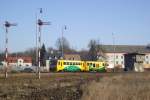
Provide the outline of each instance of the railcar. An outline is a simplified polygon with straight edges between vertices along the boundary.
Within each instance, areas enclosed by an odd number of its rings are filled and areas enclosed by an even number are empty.
[[[82,61],[68,60],[59,60],[57,61],[56,70],[57,72],[61,71],[74,72],[80,72],[78,71],[85,72],[94,72],[92,71],[97,72],[105,72],[106,71],[105,66],[106,68],[106,63],[103,61]]]
[[[56,67],[57,71],[61,71],[74,72],[85,71],[84,61],[80,61],[70,60],[58,60],[57,63],[57,69]]]
[[[106,69],[106,63],[103,61],[85,61],[86,71],[91,72],[95,71],[96,72],[105,72],[106,71],[105,67]]]

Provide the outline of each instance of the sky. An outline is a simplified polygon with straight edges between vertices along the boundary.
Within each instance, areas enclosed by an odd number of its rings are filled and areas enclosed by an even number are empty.
[[[0,51],[5,51],[5,32],[4,21],[8,21],[12,23],[17,23],[17,27],[10,27],[8,35],[9,39],[9,52],[14,52],[23,51],[27,49],[32,48],[36,46],[36,15],[44,21],[49,21],[52,25],[42,26],[42,43],[44,43],[46,47],[51,47],[56,48],[56,41],[61,35],[61,31],[63,26],[66,24],[67,28],[64,32],[64,36],[69,42],[71,47],[78,50],[87,49],[89,41],[92,39],[98,40],[102,44],[109,44],[109,45],[113,44],[113,39],[112,32],[114,35],[115,45],[147,45],[150,41],[150,0],[0,0]],[[39,8],[43,8],[43,12],[41,15],[39,12]]]

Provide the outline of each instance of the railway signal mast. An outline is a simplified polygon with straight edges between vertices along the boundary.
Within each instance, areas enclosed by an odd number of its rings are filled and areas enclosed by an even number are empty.
[[[5,78],[9,77],[8,76],[8,72],[7,74],[8,70],[8,28],[12,26],[17,26],[17,24],[15,23],[11,23],[7,21],[5,21],[5,25],[4,23],[6,30],[5,34],[6,32],[5,42]]]
[[[41,51],[40,53],[41,47],[41,34],[42,26],[45,25],[50,25],[50,22],[44,22],[40,19],[38,19],[38,24],[37,22],[38,26],[38,77],[40,80],[40,73],[41,61],[40,63],[41,55]]]
[[[40,19],[41,17],[42,20],[42,11],[43,13],[42,8],[38,8],[39,12],[39,15],[36,11],[36,64],[38,67],[38,19]],[[36,73],[38,73],[38,68],[36,66]],[[38,18],[39,16],[40,18]]]

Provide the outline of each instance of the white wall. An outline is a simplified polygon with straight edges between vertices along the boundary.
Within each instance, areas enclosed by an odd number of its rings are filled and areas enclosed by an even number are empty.
[[[124,53],[106,53],[107,59],[109,65],[108,68],[114,68],[114,63],[115,61],[115,66],[120,65],[121,65],[123,69],[125,65],[124,64]],[[114,59],[114,57],[115,57],[115,58]]]
[[[146,54],[145,56],[145,60],[144,64],[150,64],[150,54]]]
[[[148,54],[145,54],[145,58],[144,65],[145,68],[150,68],[150,53],[146,53]]]
[[[18,59],[16,63],[9,63],[10,66],[32,66],[32,63],[25,63],[23,59]]]

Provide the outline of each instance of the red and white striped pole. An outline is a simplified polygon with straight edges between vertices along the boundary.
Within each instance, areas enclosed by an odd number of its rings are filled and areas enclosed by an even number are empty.
[[[6,34],[5,41],[5,78],[9,77],[8,76],[8,28],[11,26],[16,26],[18,24],[11,24],[7,21],[5,21]]]
[[[40,73],[41,61],[40,63],[41,57],[41,51],[40,53],[41,47],[41,31],[42,25],[50,25],[50,22],[43,22],[42,20],[38,19],[38,24],[39,28],[38,33],[38,76],[40,80],[41,76],[40,78]]]
[[[8,71],[8,27],[6,27],[6,31],[5,44],[5,78],[9,77],[8,76],[7,69]]]
[[[42,23],[41,25],[40,20],[38,20],[39,29],[38,34],[38,77],[40,80],[40,73],[41,61],[40,63],[41,57],[40,58],[41,55],[41,51],[40,53],[41,49],[41,27]]]

